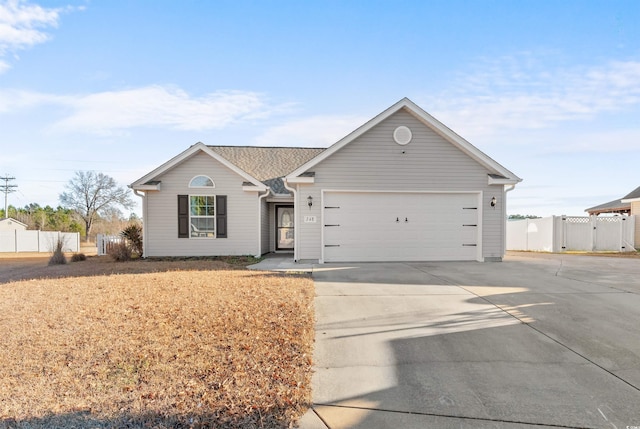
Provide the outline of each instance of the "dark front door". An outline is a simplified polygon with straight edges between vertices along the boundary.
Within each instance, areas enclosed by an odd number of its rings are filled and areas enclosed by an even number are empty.
[[[276,250],[294,250],[294,206],[276,206]]]

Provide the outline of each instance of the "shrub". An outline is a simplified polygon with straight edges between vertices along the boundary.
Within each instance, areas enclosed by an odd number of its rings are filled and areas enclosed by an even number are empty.
[[[82,253],[74,253],[71,258],[71,262],[75,262],[84,261],[87,259],[86,255]]]
[[[114,260],[118,262],[129,261],[132,257],[132,251],[128,244],[124,241],[120,241],[122,242],[115,243],[108,248],[107,252]]]
[[[63,248],[64,244],[63,240],[59,239],[58,240],[55,245],[55,248],[51,257],[49,260],[48,265],[62,265],[67,263],[67,259],[63,252]]]
[[[141,257],[143,253],[143,242],[142,227],[138,224],[129,224],[120,234],[129,244],[134,252],[136,252]]]

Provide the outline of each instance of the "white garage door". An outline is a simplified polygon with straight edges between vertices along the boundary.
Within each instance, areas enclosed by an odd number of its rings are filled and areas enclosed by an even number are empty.
[[[479,216],[479,193],[378,193],[356,192],[325,192],[324,197],[323,224],[324,262],[385,261],[478,260]]]

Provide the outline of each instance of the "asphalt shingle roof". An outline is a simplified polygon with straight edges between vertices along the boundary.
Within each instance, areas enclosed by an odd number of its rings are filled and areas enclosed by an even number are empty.
[[[268,147],[240,146],[207,146],[211,149],[244,171],[272,188],[273,192],[279,194],[289,193],[284,187],[282,178],[310,160],[325,150],[325,148]]]
[[[622,199],[631,199],[640,198],[640,187],[638,187],[630,193],[623,197]]]
[[[615,200],[586,209],[585,211],[591,214],[608,213],[619,211],[629,211],[632,203],[623,203],[622,200],[633,199],[640,198],[640,187],[638,187],[620,199]]]
[[[622,203],[620,199],[612,201],[589,208],[584,211],[595,214],[604,213],[608,213],[618,211],[630,210],[631,203]]]

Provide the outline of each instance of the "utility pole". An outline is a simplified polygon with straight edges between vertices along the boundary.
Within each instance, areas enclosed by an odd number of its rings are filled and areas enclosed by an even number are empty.
[[[3,176],[5,177],[0,177],[0,181],[4,181],[4,185],[0,184],[0,192],[4,192],[5,196],[4,217],[8,219],[8,203],[7,205],[8,198],[7,198],[9,193],[15,192],[17,185],[8,184],[9,182],[15,180],[15,177],[11,177],[7,175]]]

